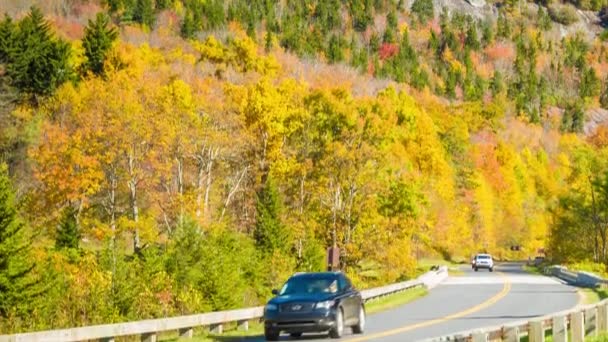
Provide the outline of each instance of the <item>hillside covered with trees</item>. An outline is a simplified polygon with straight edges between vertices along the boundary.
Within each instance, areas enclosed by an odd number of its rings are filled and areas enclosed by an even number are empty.
[[[605,1],[507,1],[487,3],[497,15],[482,17],[473,6],[464,12],[435,7],[432,1],[347,0],[265,1],[174,0],[12,1],[0,23],[0,325],[0,332],[14,332],[124,321],[258,305],[294,271],[324,270],[326,248],[335,244],[342,249],[341,266],[361,288],[415,277],[419,257],[433,255],[461,261],[478,251],[487,251],[501,258],[527,258],[543,247],[556,262],[608,262],[608,127],[584,131],[587,111],[608,108],[608,65],[607,34],[569,29],[581,19],[576,7],[603,19]]]

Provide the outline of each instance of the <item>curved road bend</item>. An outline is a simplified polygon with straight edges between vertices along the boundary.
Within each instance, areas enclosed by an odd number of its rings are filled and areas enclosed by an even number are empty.
[[[521,268],[521,264],[511,263],[504,263],[496,266],[493,274],[484,269],[476,272],[463,265],[464,275],[451,277],[429,292],[428,295],[403,306],[368,316],[365,335],[353,335],[348,328],[342,340],[353,342],[372,341],[414,341],[471,329],[503,324],[572,308],[579,302],[579,296],[577,290],[553,278],[526,273]],[[252,342],[265,341],[262,336],[243,338],[220,338],[225,341],[243,341]],[[305,335],[298,340],[314,341],[328,341],[324,335]],[[294,340],[285,334],[281,340],[285,341]]]

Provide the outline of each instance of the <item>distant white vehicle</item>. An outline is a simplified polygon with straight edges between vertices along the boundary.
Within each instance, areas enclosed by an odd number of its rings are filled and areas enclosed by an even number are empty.
[[[478,269],[487,269],[491,272],[493,272],[493,269],[494,265],[492,256],[489,254],[477,254],[475,257],[474,265],[474,269],[477,273]]]

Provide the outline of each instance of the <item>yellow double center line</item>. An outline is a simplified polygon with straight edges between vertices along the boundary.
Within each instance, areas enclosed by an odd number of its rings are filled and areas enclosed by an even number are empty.
[[[511,288],[511,284],[507,276],[500,272],[497,273],[505,280],[503,288],[500,292],[487,300],[477,305],[462,311],[440,318],[398,328],[389,330],[382,332],[347,340],[350,342],[369,341],[367,340],[377,339],[402,333],[416,329],[441,323],[466,316],[486,308],[496,303],[507,295]]]

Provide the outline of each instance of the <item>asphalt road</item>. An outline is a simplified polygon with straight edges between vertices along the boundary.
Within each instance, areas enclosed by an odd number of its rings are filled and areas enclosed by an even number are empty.
[[[353,335],[347,328],[343,339],[352,342],[367,341],[414,341],[461,331],[529,319],[533,317],[568,309],[577,305],[580,299],[576,289],[553,278],[529,274],[521,270],[521,264],[505,263],[496,266],[493,274],[484,269],[474,273],[469,267],[463,267],[464,275],[451,277],[435,288],[426,296],[400,307],[368,316],[365,335]],[[315,341],[328,341],[324,335],[304,335],[298,340]],[[262,336],[238,339],[236,340],[251,342],[265,341]],[[293,340],[286,335],[281,340],[287,341]]]

